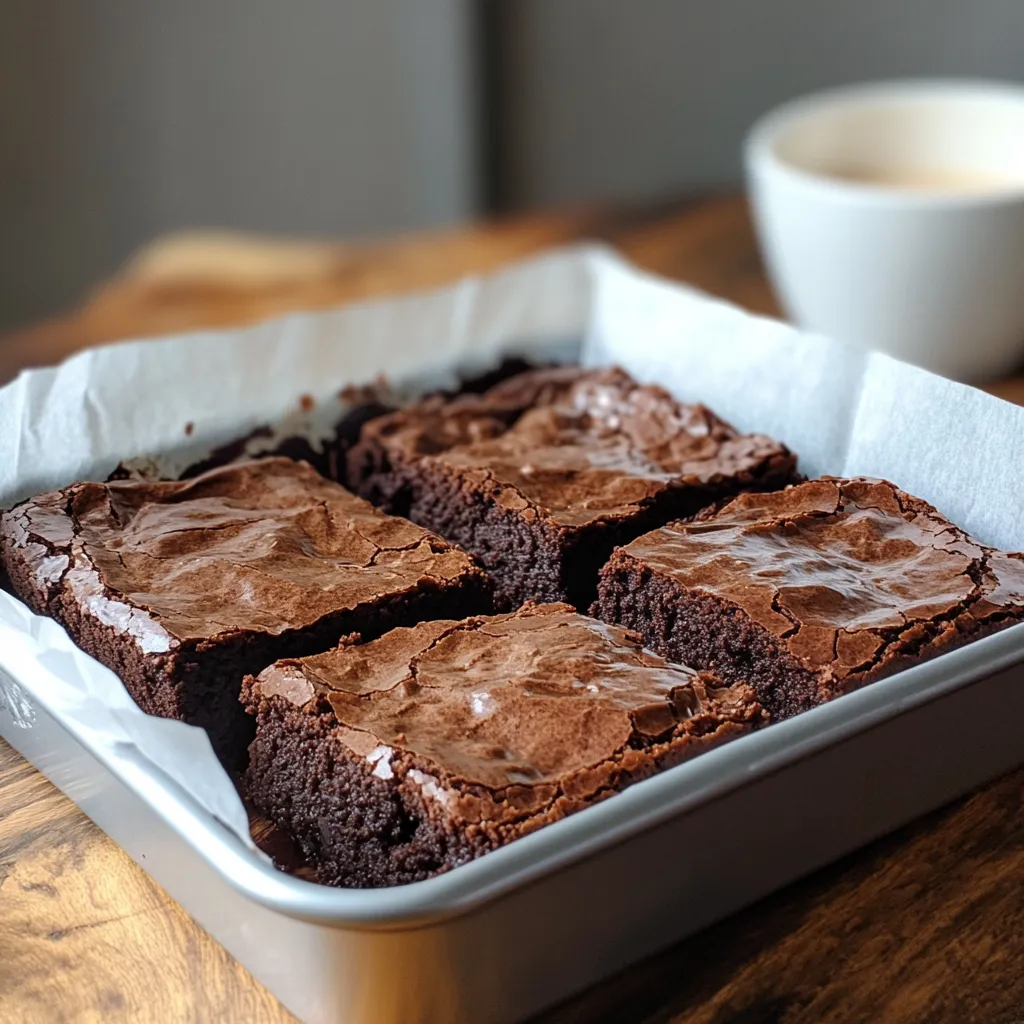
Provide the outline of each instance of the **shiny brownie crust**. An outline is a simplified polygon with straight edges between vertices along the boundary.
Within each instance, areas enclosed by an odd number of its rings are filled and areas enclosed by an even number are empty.
[[[280,658],[324,651],[352,632],[369,639],[399,625],[490,610],[489,583],[469,557],[416,525],[384,515],[302,463],[274,458],[213,470],[189,481],[84,483],[34,498],[0,516],[0,550],[14,590],[36,613],[50,615],[60,623],[79,647],[116,672],[143,711],[205,727],[218,755],[229,768],[241,765],[254,728],[238,702],[241,680]]]
[[[529,605],[514,613],[398,629],[365,646],[348,645],[312,658],[279,662],[243,685],[243,698],[258,722],[244,783],[247,796],[262,813],[296,837],[324,883],[351,887],[378,887],[417,881],[462,864],[767,722],[749,686],[725,687],[714,677],[671,664],[642,647],[636,635],[580,615],[565,604]]]
[[[824,478],[771,494],[741,496],[715,512],[653,531],[616,551],[603,569],[592,614],[637,630],[648,645],[665,656],[717,674],[726,681],[748,681],[774,720],[790,716],[1024,619],[1024,558],[984,547],[952,524],[933,507],[882,480]]]

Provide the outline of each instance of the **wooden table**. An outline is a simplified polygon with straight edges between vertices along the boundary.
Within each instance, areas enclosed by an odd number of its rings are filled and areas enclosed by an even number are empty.
[[[1007,1024],[1024,1022],[1024,769],[886,838],[602,985],[541,1018],[548,1023],[637,1021],[682,1024],[809,1024],[862,1021]],[[759,264],[744,202],[726,196],[639,214],[588,209],[532,216],[436,234],[358,246],[268,244],[246,239],[188,236],[163,241],[140,254],[79,311],[0,341],[0,381],[25,365],[54,361],[85,345],[203,326],[239,323],[294,309],[434,285],[546,247],[588,236],[610,242],[642,266],[691,282],[760,312],[777,312]],[[51,1024],[62,1021],[240,1022],[292,1020],[288,1013],[74,806],[0,740],[0,1021]],[[1024,402],[1024,378],[993,383],[1002,396]]]

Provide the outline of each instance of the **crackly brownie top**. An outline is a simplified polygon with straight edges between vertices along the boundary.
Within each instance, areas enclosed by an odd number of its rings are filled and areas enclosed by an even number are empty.
[[[535,508],[561,525],[578,526],[599,518],[626,514],[668,487],[691,486],[713,491],[723,482],[772,478],[781,483],[791,478],[796,461],[783,445],[761,435],[741,435],[703,406],[680,403],[660,387],[639,384],[619,368],[592,370],[565,368],[532,371],[510,378],[481,395],[466,395],[449,402],[434,398],[367,424],[362,437],[408,460],[434,457],[470,477],[490,481],[501,489],[500,503],[514,509]]]
[[[740,606],[748,616],[783,640],[789,651],[812,669],[829,669],[837,678],[872,669],[894,644],[925,640],[935,625],[953,623],[969,632],[995,619],[1024,618],[1024,558],[983,547],[928,504],[881,480],[824,478],[773,493],[741,496],[717,512],[692,522],[671,524],[641,537],[624,548],[626,554],[685,586],[715,595]]]
[[[635,633],[582,616],[565,604],[527,605],[515,613],[399,628],[366,645],[344,645],[323,655],[275,663],[256,679],[255,691],[265,697],[280,696],[299,706],[319,707],[327,700],[340,726],[341,739],[352,751],[374,764],[376,776],[392,778],[393,759],[412,754],[420,768],[448,785],[460,782],[495,790],[554,783],[576,773],[576,786],[593,792],[601,788],[609,763],[629,752],[683,735],[712,731],[725,721],[757,723],[762,715],[748,686],[723,687],[715,678],[668,662],[644,648]]]
[[[4,529],[9,542],[21,546],[43,587],[69,586],[78,602],[105,623],[127,631],[149,652],[166,651],[178,641],[206,639],[244,631],[278,633],[311,625],[325,615],[412,590],[427,579],[443,583],[479,573],[467,555],[409,521],[382,514],[340,486],[322,478],[306,464],[274,458],[215,469],[188,481],[83,483],[30,500],[4,515]]]

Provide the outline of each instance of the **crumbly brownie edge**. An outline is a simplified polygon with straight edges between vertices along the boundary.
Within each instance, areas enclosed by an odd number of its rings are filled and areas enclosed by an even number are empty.
[[[418,881],[475,855],[472,849],[450,848],[447,838],[428,818],[415,819],[408,812],[397,785],[375,777],[364,759],[359,762],[334,734],[337,724],[330,710],[312,713],[278,699],[259,699],[250,707],[257,723],[242,784],[246,796],[260,812],[295,838],[306,857],[316,865],[318,881],[331,885],[358,888],[372,888]],[[242,694],[245,701],[251,679],[243,683]]]
[[[413,482],[404,466],[393,464],[389,451],[374,440],[362,439],[348,451],[345,470],[346,486],[353,492],[388,514],[397,515],[408,518],[412,499],[411,489]]]
[[[345,887],[380,887],[414,882],[448,870],[615,795],[630,786],[764,725],[766,718],[754,702],[729,717],[716,716],[719,706],[715,702],[693,722],[693,731],[639,748],[630,746],[620,752],[605,786],[587,797],[572,796],[571,786],[545,786],[548,798],[539,810],[468,824],[446,816],[437,801],[424,802],[420,788],[407,780],[406,772],[417,768],[433,776],[441,775],[433,765],[421,764],[406,751],[390,759],[391,779],[376,778],[367,760],[353,754],[337,737],[338,722],[326,701],[302,709],[283,699],[255,694],[251,677],[242,684],[242,699],[258,722],[243,782],[245,795],[261,813],[292,836],[315,865],[320,882]],[[449,792],[461,795],[493,797],[456,784]]]
[[[4,527],[5,513],[0,518],[0,558],[2,562],[0,569],[6,577],[10,592],[16,596],[37,615],[51,615],[51,605],[56,595],[55,588],[43,586],[37,578],[29,562],[24,558],[19,546],[14,543]]]
[[[823,702],[817,676],[796,662],[769,631],[749,618],[741,608],[711,595],[688,590],[651,569],[622,550],[616,550],[601,572],[597,599],[589,613],[608,622],[634,629],[649,647],[669,660],[714,673],[728,683],[749,683],[774,722],[790,717]]]
[[[568,589],[564,571],[564,553],[569,533],[535,515],[530,519],[500,504],[501,486],[489,478],[479,487],[438,460],[423,460],[408,468],[409,517],[472,555],[488,574],[494,585],[496,610],[510,611],[531,599],[542,603],[568,601]]]

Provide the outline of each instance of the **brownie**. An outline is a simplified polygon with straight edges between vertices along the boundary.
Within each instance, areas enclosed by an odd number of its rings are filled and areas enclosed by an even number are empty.
[[[467,555],[412,523],[386,515],[303,464],[279,457],[216,469],[189,481],[82,483],[26,501],[0,517],[0,550],[15,591],[35,612],[56,618],[80,647],[116,672],[142,710],[205,727],[221,760],[230,766],[238,764],[252,735],[252,722],[237,703],[241,680],[280,658],[324,651],[353,631],[367,638],[432,617],[454,617],[490,610],[489,581]]]
[[[533,371],[513,377],[480,394],[467,394],[450,401],[438,396],[366,423],[349,454],[349,486],[386,510],[409,518],[471,552],[494,579],[497,609],[508,610],[527,600],[567,601],[584,610],[594,597],[598,570],[616,546],[668,521],[691,515],[723,497],[742,491],[778,488],[794,480],[795,458],[784,446],[761,435],[741,435],[703,406],[681,404],[659,387],[639,385],[621,369],[590,370],[571,367]]]
[[[399,628],[366,645],[345,642],[330,652],[301,660],[283,660],[243,684],[243,699],[258,721],[244,783],[247,796],[272,822],[293,834],[325,883],[354,887],[376,887],[413,882],[454,867],[601,800],[638,781],[764,724],[767,720],[747,685],[723,686],[715,677],[672,664],[643,648],[637,635],[578,614],[570,605],[527,605],[515,613]]]
[[[773,494],[742,495],[716,512],[650,532],[615,552],[602,571],[594,615],[636,629],[648,644],[666,657],[717,673],[723,680],[750,682],[773,719],[786,717],[1024,619],[1024,555],[1002,553],[979,544],[927,503],[882,480],[826,478],[803,483]]]

